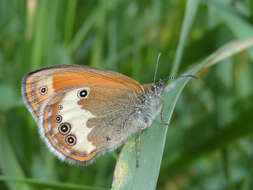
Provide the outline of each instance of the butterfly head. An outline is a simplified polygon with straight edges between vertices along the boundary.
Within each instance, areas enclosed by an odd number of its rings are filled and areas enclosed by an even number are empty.
[[[166,85],[164,80],[159,80],[159,81],[152,83],[150,86],[151,93],[153,96],[160,97],[162,96],[165,88],[165,84]]]
[[[160,111],[162,102],[161,99],[161,95],[162,97],[165,87],[165,81],[161,80],[160,81],[149,84],[144,85],[144,93],[139,95],[138,99],[139,99],[137,106],[137,114],[139,117],[140,122],[144,128],[145,128],[149,127],[157,114]],[[138,114],[139,112],[139,116]]]

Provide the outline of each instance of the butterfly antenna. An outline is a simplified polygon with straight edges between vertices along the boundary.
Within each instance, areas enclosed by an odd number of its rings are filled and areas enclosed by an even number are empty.
[[[170,76],[165,79],[172,79],[185,78],[193,78],[199,80],[201,79],[199,77],[195,75],[188,74],[186,75],[174,76]]]
[[[159,62],[161,54],[161,52],[159,52],[157,58],[155,71],[154,76],[154,83],[155,83],[158,69]]]

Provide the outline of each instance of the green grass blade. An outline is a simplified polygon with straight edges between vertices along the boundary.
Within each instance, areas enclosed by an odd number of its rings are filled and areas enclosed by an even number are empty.
[[[34,38],[32,46],[31,61],[31,69],[33,70],[37,69],[42,66],[43,54],[45,45],[45,41],[47,33],[46,31],[47,29],[48,12],[49,2],[48,0],[43,0],[45,1],[39,1],[40,5],[38,7],[38,11],[36,16],[35,25]]]
[[[182,143],[186,145],[182,148],[178,148],[175,152],[171,152],[172,155],[178,155],[166,161],[166,166],[165,166],[168,171],[174,171],[167,175],[175,175],[188,164],[199,157],[215,150],[221,148],[234,142],[241,138],[246,136],[253,132],[252,124],[253,124],[252,114],[253,112],[253,107],[242,111],[235,119],[225,126],[224,126],[216,131],[211,135],[207,136],[205,130],[210,123],[211,118],[205,118],[205,120],[201,122],[196,124],[190,129],[181,134],[183,137],[179,138],[188,143]],[[194,137],[194,134],[203,134],[203,136]],[[194,142],[192,144],[189,140],[194,138]],[[237,127],[242,126],[244,127]]]
[[[96,37],[94,41],[94,45],[92,49],[90,65],[94,67],[101,67],[103,48],[104,39],[104,35],[106,32],[104,27],[106,23],[105,21],[107,10],[107,3],[106,1],[102,1],[99,8],[100,11],[97,14],[97,18],[95,24],[96,31],[97,33]]]
[[[81,27],[76,33],[72,41],[70,45],[69,43],[68,50],[69,54],[71,54],[75,52],[80,46],[87,35],[88,33],[91,29],[95,22],[97,18],[97,10],[94,10],[89,16],[83,23]]]
[[[183,50],[185,42],[191,27],[194,20],[195,14],[196,14],[199,3],[199,0],[188,0],[187,2],[185,14],[183,23],[182,32],[181,32],[179,41],[175,58],[173,64],[172,69],[171,76],[175,76],[177,74],[180,64],[180,62],[182,58]]]
[[[0,111],[5,111],[12,108],[16,106],[19,106],[23,104],[21,100],[16,98],[17,96],[16,91],[15,93],[15,88],[11,85],[3,83],[1,84],[0,85],[0,92],[5,92],[0,94],[0,99],[5,100],[1,102],[0,107]]]
[[[167,127],[159,123],[161,118],[157,117],[150,129],[144,132],[142,136],[141,152],[140,159],[140,167],[138,168],[135,167],[136,163],[136,159],[135,144],[134,139],[129,140],[124,146],[122,150],[115,168],[113,184],[112,185],[112,189],[128,190],[129,189],[147,190],[151,190],[155,189],[160,169],[161,162],[166,138]],[[253,38],[248,40],[244,40],[232,42],[222,47],[212,54],[207,58],[187,71],[185,74],[195,74],[203,68],[213,65],[219,61],[231,56],[238,52],[243,50],[253,45]],[[184,79],[179,79],[174,82],[170,85],[168,85],[168,90],[164,97],[166,104],[163,115],[169,122],[174,110],[177,100],[183,89],[189,80],[189,78]]]
[[[21,178],[25,177],[24,172],[21,167],[19,163],[15,153],[14,152],[13,147],[10,142],[5,128],[8,126],[4,125],[4,121],[1,121],[0,119],[0,139],[1,137],[0,146],[0,166],[1,172],[5,175],[10,176],[21,177]],[[15,190],[17,189],[22,190],[27,190],[31,189],[25,184],[19,184],[11,182],[8,182],[7,185],[8,185],[10,189]]]
[[[77,3],[77,0],[71,0],[73,1],[68,1],[67,8],[66,21],[65,25],[64,38],[64,43],[65,45],[69,44],[70,41],[72,36],[74,25],[75,15],[75,11]]]
[[[70,190],[86,190],[84,189],[93,190],[105,190],[110,188],[94,187],[90,186],[73,184],[67,183],[62,183],[51,181],[35,179],[21,178],[12,177],[4,176],[0,176],[0,181],[15,182],[15,183],[24,184],[28,184],[38,188],[45,188]]]
[[[235,36],[239,39],[244,39],[252,37],[253,32],[253,28],[252,25],[240,16],[232,9],[222,5],[220,2],[221,1],[215,1],[205,0],[204,2],[206,3],[215,9],[216,11],[230,29]],[[249,54],[251,57],[252,60],[253,58],[253,50],[251,50],[250,49]]]

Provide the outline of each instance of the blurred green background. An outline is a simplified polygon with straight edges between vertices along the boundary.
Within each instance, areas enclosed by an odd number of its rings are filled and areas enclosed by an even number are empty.
[[[193,64],[209,55],[219,47],[232,40],[241,39],[253,36],[253,0],[201,0],[194,4],[196,11],[188,21],[186,17],[187,0],[179,0],[77,0],[0,0],[0,190],[33,189],[91,189],[95,187],[110,188],[113,178],[113,171],[120,150],[102,156],[93,164],[84,168],[68,165],[59,161],[48,151],[38,135],[37,127],[30,114],[24,106],[21,96],[21,81],[24,74],[43,66],[61,64],[73,64],[88,65],[117,71],[132,77],[142,83],[152,82],[157,54],[162,51],[158,73],[158,78],[164,78],[173,74],[180,74],[187,70]],[[199,74],[201,81],[191,81],[184,90],[178,101],[168,130],[166,143],[159,178],[157,184],[157,190],[197,190],[208,189],[213,190],[228,189],[253,190],[253,68],[252,64],[253,54],[248,51],[244,51]],[[182,43],[183,47],[182,56],[178,54],[181,64],[177,73],[173,68],[182,28],[190,23],[190,29]]]

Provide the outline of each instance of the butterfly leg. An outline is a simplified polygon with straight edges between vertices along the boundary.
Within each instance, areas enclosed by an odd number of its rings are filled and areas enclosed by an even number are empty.
[[[139,168],[140,152],[141,140],[141,138],[142,130],[139,130],[138,133],[138,135],[135,140],[136,148],[136,168]]]

